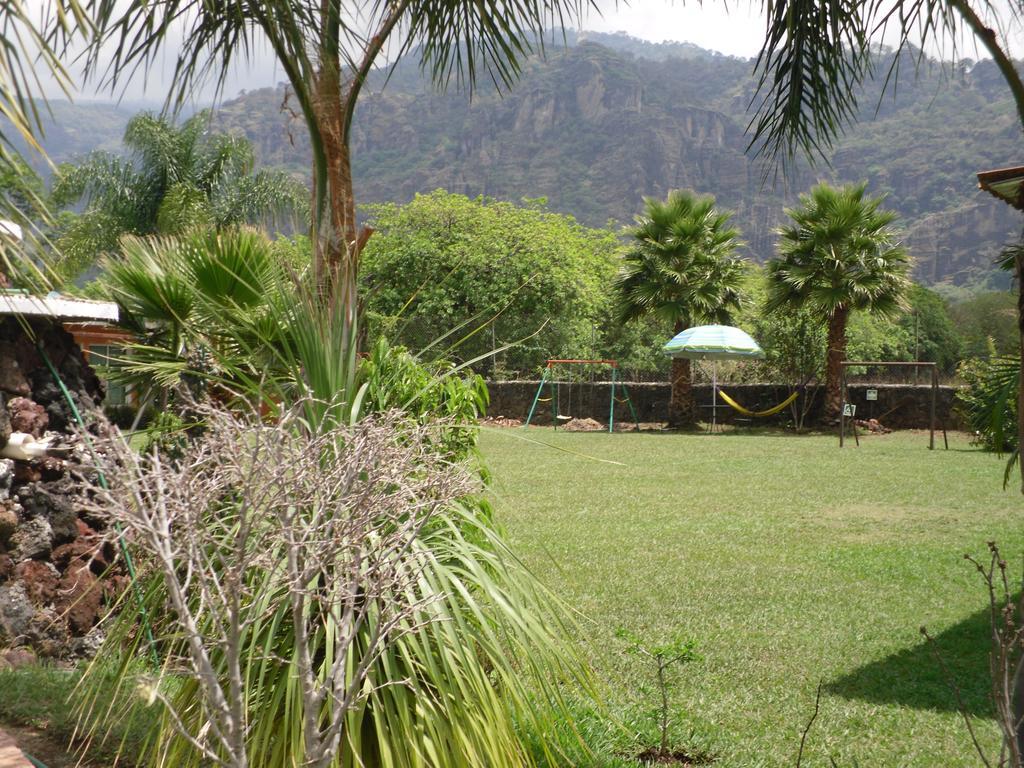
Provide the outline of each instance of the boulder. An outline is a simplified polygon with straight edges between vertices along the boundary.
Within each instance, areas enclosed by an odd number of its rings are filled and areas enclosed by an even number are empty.
[[[31,620],[36,612],[23,585],[16,582],[0,587],[0,643],[7,644],[13,644],[24,638],[29,631]]]
[[[19,518],[13,504],[9,502],[0,502],[0,547],[8,548],[19,523]]]
[[[50,556],[52,548],[53,531],[48,520],[43,517],[34,517],[21,523],[18,529],[11,538],[12,549],[15,560],[34,559],[43,559]]]
[[[95,626],[87,633],[83,637],[71,639],[70,647],[71,651],[77,656],[88,658],[95,656],[101,648],[106,636],[99,626]]]
[[[37,661],[37,655],[29,648],[20,647],[10,649],[4,652],[0,657],[9,669],[15,669],[35,664]]]
[[[55,604],[57,610],[66,620],[69,629],[74,636],[86,635],[95,625],[100,614],[102,599],[102,588],[96,576],[92,573],[87,565],[75,563],[63,575],[58,586],[58,598]]]
[[[0,343],[0,355],[5,361],[5,365],[0,366],[0,390],[11,395],[24,397],[32,394],[29,382],[22,370],[17,359],[12,357],[10,345]]]
[[[16,497],[23,510],[23,516],[30,519],[43,518],[48,521],[51,531],[51,546],[57,546],[74,540],[78,535],[77,518],[67,496],[54,493],[42,483],[37,482],[24,485],[17,490]]]
[[[15,462],[10,459],[0,459],[0,500],[8,498],[10,494],[10,490],[14,481],[15,471]],[[0,447],[4,444],[1,440]]]
[[[11,432],[24,432],[40,438],[48,427],[49,419],[45,408],[27,397],[16,397],[8,401],[7,408],[10,418]]]
[[[41,467],[38,462],[20,461],[15,461],[13,480],[14,484],[22,484],[34,482],[39,482],[42,478],[42,474]]]
[[[53,603],[57,596],[57,590],[60,576],[57,570],[52,564],[36,560],[29,560],[18,563],[14,570],[14,578],[21,582],[29,599],[39,607]]]
[[[6,407],[6,399],[0,391],[0,448],[5,444],[12,431],[10,417]]]
[[[61,571],[66,571],[74,565],[89,567],[97,576],[102,575],[109,567],[111,561],[102,540],[91,540],[79,538],[72,542],[61,545],[54,549],[51,556],[52,561]]]

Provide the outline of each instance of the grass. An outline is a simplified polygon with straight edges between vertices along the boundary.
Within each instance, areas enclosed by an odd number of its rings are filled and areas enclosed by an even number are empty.
[[[997,744],[988,701],[985,595],[963,552],[984,553],[987,540],[998,539],[1008,555],[1024,550],[1020,495],[1001,488],[1002,462],[970,448],[963,436],[951,436],[951,451],[927,451],[927,435],[904,433],[863,438],[862,446],[839,449],[833,436],[732,433],[720,435],[596,434],[488,429],[481,443],[492,473],[494,505],[517,553],[580,614],[581,642],[605,684],[606,703],[619,725],[585,715],[582,730],[598,751],[595,766],[636,765],[622,758],[655,742],[655,690],[649,669],[614,635],[621,626],[655,643],[681,634],[698,639],[703,660],[681,668],[674,700],[675,747],[714,754],[719,767],[794,766],[801,731],[813,711],[816,686],[823,681],[822,709],[809,736],[804,766],[824,766],[832,756],[840,767],[978,765],[943,675],[917,630],[924,623],[937,637],[987,745]],[[75,724],[66,702],[77,674],[44,666],[0,673],[0,722],[28,724],[66,742]],[[89,753],[101,760],[116,744]]]
[[[653,738],[654,691],[648,673],[614,636],[620,626],[656,641],[681,633],[698,639],[704,660],[681,670],[675,702],[677,745],[715,753],[718,767],[794,766],[801,731],[813,711],[816,687],[823,681],[821,711],[809,736],[803,765],[878,766],[954,766],[979,764],[945,679],[918,631],[923,624],[936,636],[987,746],[998,744],[987,696],[987,596],[963,553],[986,554],[986,541],[997,539],[1008,555],[1024,550],[1020,495],[1002,489],[1002,461],[970,448],[964,435],[951,435],[950,450],[927,451],[927,434],[903,433],[863,438],[861,447],[838,448],[836,437],[738,433],[714,435],[567,433],[489,429],[481,443],[494,478],[492,491],[499,521],[506,527],[514,550],[582,616],[584,647],[607,685],[607,704],[626,727],[595,736],[605,766],[618,764],[615,753],[636,753]]]
[[[64,746],[67,756],[58,763],[49,756],[46,761],[51,768],[58,765],[75,765],[83,750],[87,759],[83,764],[89,766],[107,766],[113,764],[119,754],[133,754],[141,744],[144,735],[140,727],[141,721],[133,716],[120,720],[112,729],[110,739],[85,745],[76,732],[77,718],[74,695],[81,674],[79,668],[66,668],[49,664],[35,664],[0,672],[0,725],[24,726],[40,736],[45,735],[50,754],[59,753]],[[34,747],[26,742],[22,747],[30,751]],[[111,702],[108,696],[101,704],[106,707]]]

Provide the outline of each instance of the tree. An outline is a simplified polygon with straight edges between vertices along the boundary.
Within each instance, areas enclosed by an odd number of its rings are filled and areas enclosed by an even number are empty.
[[[1000,291],[983,291],[953,305],[950,309],[950,313],[963,340],[963,357],[980,357],[989,355],[989,345],[994,344],[997,355],[1014,355],[1018,350],[1018,336],[1016,298],[1013,293]]]
[[[744,261],[735,254],[739,243],[737,229],[728,225],[732,212],[717,210],[713,196],[701,196],[687,190],[675,190],[663,201],[645,197],[645,209],[629,232],[632,243],[625,255],[616,283],[621,321],[628,322],[651,314],[678,333],[687,327],[709,323],[729,323],[733,311],[740,308]],[[672,365],[669,424],[676,427],[695,424],[696,416],[692,393],[692,373],[689,359],[675,358]]]
[[[244,138],[209,131],[209,113],[201,112],[178,125],[165,118],[144,112],[132,118],[125,129],[124,143],[131,153],[127,158],[101,151],[93,152],[80,165],[61,164],[53,185],[53,202],[60,207],[86,201],[86,210],[79,215],[68,214],[56,245],[61,258],[61,272],[71,278],[93,264],[102,254],[115,252],[122,235],[179,234],[195,228],[218,228],[269,221],[289,215],[305,219],[309,194],[304,185],[284,173],[265,169],[253,173],[254,158],[251,145]]]
[[[6,254],[7,246],[13,246],[21,240],[19,247],[25,248],[24,240],[27,232],[29,241],[33,240],[32,233],[40,231],[49,216],[44,185],[39,174],[30,167],[23,157],[13,154],[6,158],[0,157],[0,219],[15,226],[0,225],[0,288],[8,286],[8,275],[19,282],[26,277],[24,270],[18,269],[17,262],[33,261],[29,259],[17,258],[12,265]],[[15,234],[19,229],[22,234],[20,239]]]
[[[488,353],[513,345],[497,358],[503,368],[521,372],[538,371],[548,357],[604,357],[597,347],[608,309],[605,292],[615,273],[619,244],[614,232],[583,227],[571,217],[550,212],[537,200],[521,205],[480,198],[475,200],[438,190],[403,205],[385,204],[368,207],[369,223],[378,231],[365,250],[359,278],[371,334],[379,332],[414,350],[432,349],[460,362],[483,360],[477,368],[493,370],[496,362]]]
[[[939,294],[921,285],[912,284],[908,294],[909,311],[899,319],[899,323],[913,340],[912,359],[935,362],[940,372],[948,374],[954,372],[961,358],[962,342],[947,305]]]
[[[892,224],[896,215],[881,208],[882,199],[866,196],[866,184],[850,185],[838,188],[822,183],[801,197],[801,206],[786,211],[792,222],[780,229],[779,254],[766,265],[769,284],[767,308],[772,312],[787,307],[806,308],[828,319],[825,407],[826,416],[837,417],[842,407],[840,387],[841,363],[846,354],[848,321],[852,310],[863,310],[891,316],[903,308],[908,284],[909,259],[906,252],[896,241]]]
[[[823,351],[826,343],[826,329],[821,317],[808,309],[791,311],[762,312],[754,324],[756,337],[765,351],[764,367],[771,381],[783,381],[791,391],[800,393],[800,397],[789,406],[795,430],[801,432],[816,397],[819,383],[825,368]]]
[[[354,344],[358,317],[357,278],[359,255],[373,230],[357,230],[350,147],[353,115],[364,83],[385,50],[392,61],[413,50],[439,86],[454,81],[471,87],[482,73],[496,84],[509,85],[517,78],[524,55],[540,45],[550,26],[562,26],[575,20],[593,0],[514,0],[510,3],[425,0],[370,0],[344,5],[337,0],[269,0],[265,2],[207,2],[203,0],[167,0],[118,4],[103,0],[88,0],[97,31],[90,46],[88,72],[108,71],[107,82],[112,88],[151,63],[170,47],[176,60],[174,91],[168,100],[181,105],[197,82],[212,76],[220,87],[234,63],[249,60],[269,44],[290,85],[289,101],[295,104],[309,134],[313,157],[312,232],[314,236],[314,265],[324,295],[339,304],[344,344]],[[114,51],[109,67],[100,62],[109,51]],[[178,24],[185,26],[179,38]]]
[[[0,0],[0,117],[0,211],[0,219],[12,219],[19,224],[23,222],[27,206],[45,219],[49,214],[41,193],[41,187],[23,183],[27,166],[16,145],[17,138],[23,141],[28,150],[43,154],[38,138],[42,133],[42,122],[48,102],[42,92],[42,83],[46,77],[67,96],[73,85],[60,55],[61,41],[78,34],[90,27],[80,0],[62,0],[57,13],[52,6],[39,7],[24,0]],[[0,236],[0,285],[4,284],[8,275],[47,285],[47,276],[36,258],[24,258],[24,243]],[[30,242],[35,239],[34,228],[26,228],[23,235]],[[10,194],[12,178],[17,180],[15,194]]]

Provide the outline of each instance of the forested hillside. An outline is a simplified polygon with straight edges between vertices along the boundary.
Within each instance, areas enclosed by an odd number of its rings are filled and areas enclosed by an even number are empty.
[[[644,195],[663,195],[674,186],[715,193],[722,204],[735,209],[752,257],[762,261],[773,249],[773,231],[786,204],[818,178],[869,181],[872,189],[889,193],[889,204],[903,215],[919,278],[927,283],[977,281],[987,274],[995,251],[1020,231],[1013,213],[976,189],[976,171],[1024,161],[1019,131],[1005,85],[990,62],[964,62],[957,68],[925,67],[915,81],[912,61],[903,62],[897,94],[880,100],[881,82],[873,83],[862,96],[862,121],[838,144],[830,168],[802,168],[786,190],[780,182],[762,186],[763,169],[747,150],[748,107],[754,87],[751,62],[722,56],[698,56],[685,47],[675,52],[619,35],[592,36],[605,43],[631,49],[645,59],[586,40],[531,64],[519,85],[507,95],[438,93],[426,86],[412,67],[401,67],[383,91],[376,82],[359,107],[355,151],[357,187],[364,201],[407,200],[416,192],[440,187],[470,195],[482,194],[504,199],[547,197],[554,210],[571,213],[590,225],[630,221]],[[220,120],[254,140],[263,161],[303,171],[308,163],[303,131],[280,115],[284,92],[268,90],[249,93],[222,107]],[[880,80],[889,69],[890,59],[879,60]]]
[[[770,255],[783,208],[820,177],[841,181],[868,180],[873,191],[889,193],[888,205],[900,212],[921,282],[967,284],[991,279],[991,261],[997,249],[1018,235],[1021,222],[1008,208],[976,190],[976,171],[1024,162],[1020,133],[1005,85],[991,62],[963,61],[956,67],[923,66],[915,80],[913,60],[902,61],[897,96],[878,97],[892,57],[879,57],[879,78],[861,94],[861,121],[837,144],[831,167],[801,168],[785,183],[774,178],[763,184],[763,169],[747,148],[748,105],[753,94],[752,62],[711,53],[686,43],[653,44],[620,35],[570,35],[568,48],[549,46],[547,58],[530,61],[518,86],[502,96],[483,88],[473,95],[431,90],[412,64],[400,64],[384,88],[382,72],[369,85],[357,113],[354,157],[359,202],[406,201],[416,193],[441,188],[473,196],[481,194],[503,199],[546,197],[554,210],[570,213],[589,225],[631,221],[645,195],[663,196],[672,187],[689,187],[716,195],[721,204],[735,210],[751,256],[760,261]],[[309,163],[306,136],[281,88],[246,92],[222,105],[216,118],[222,126],[244,133],[255,145],[260,162],[307,175]],[[59,160],[84,150],[83,125],[99,145],[109,145],[114,127],[107,110],[104,126],[60,114],[61,133],[48,136],[48,145]]]

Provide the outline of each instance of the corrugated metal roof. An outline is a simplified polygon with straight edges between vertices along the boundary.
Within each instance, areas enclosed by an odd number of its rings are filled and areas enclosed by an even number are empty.
[[[54,292],[42,297],[18,292],[0,292],[0,315],[15,315],[52,317],[64,320],[99,320],[115,322],[119,319],[118,306],[112,302],[103,302],[67,297]]]
[[[1024,210],[1024,165],[981,172],[977,174],[980,188],[1021,210]]]

